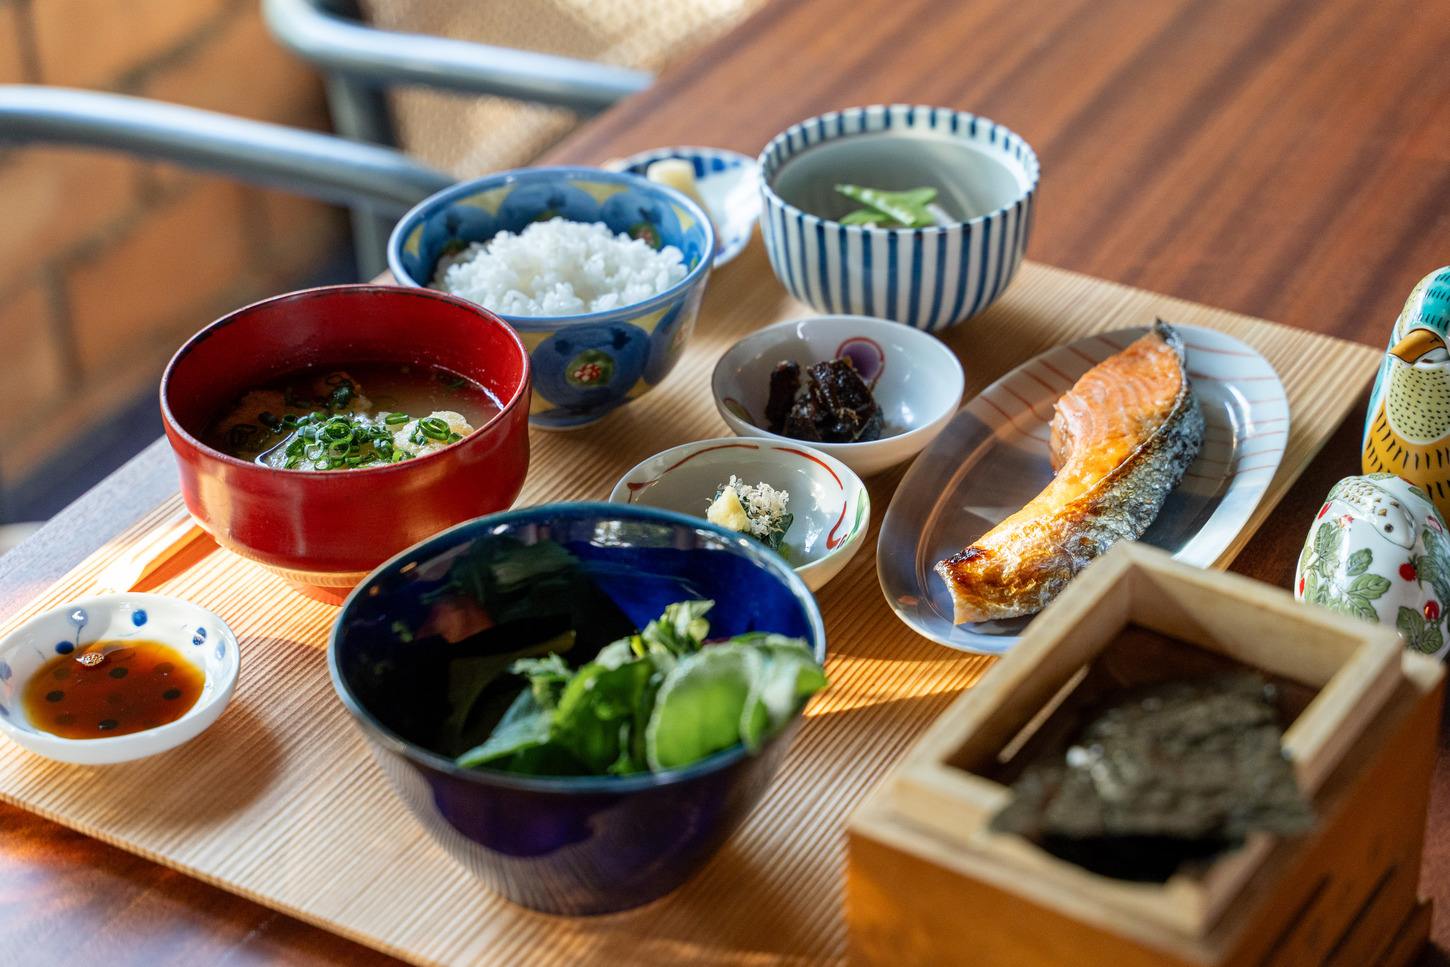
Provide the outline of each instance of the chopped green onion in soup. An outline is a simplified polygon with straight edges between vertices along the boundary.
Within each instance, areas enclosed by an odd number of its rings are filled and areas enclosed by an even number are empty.
[[[207,442],[228,455],[278,469],[321,471],[381,466],[432,453],[462,439],[474,430],[469,416],[455,410],[437,408],[445,391],[482,426],[499,409],[490,395],[464,380],[469,391],[461,394],[452,374],[418,374],[410,367],[394,367],[395,371],[382,372],[376,364],[363,364],[369,385],[383,389],[374,400],[363,391],[361,382],[346,372],[310,373],[289,377],[286,384],[249,391],[213,425],[206,434]],[[414,417],[407,410],[414,407],[426,415]]]

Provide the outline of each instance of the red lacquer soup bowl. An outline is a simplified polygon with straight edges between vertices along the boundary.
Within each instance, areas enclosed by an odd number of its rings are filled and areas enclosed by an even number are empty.
[[[181,489],[189,511],[222,547],[268,567],[310,596],[337,602],[373,568],[411,545],[464,520],[509,508],[521,489],[529,462],[528,419],[531,391],[528,352],[517,334],[494,314],[470,302],[425,289],[372,285],[322,287],[279,296],[236,310],[195,335],[176,354],[163,375],[160,394],[166,434],[178,460]],[[213,423],[249,391],[278,386],[300,371],[374,371],[389,367],[461,377],[482,388],[491,401],[472,433],[438,451],[398,462],[345,470],[281,469],[226,454],[202,441],[213,438]]]

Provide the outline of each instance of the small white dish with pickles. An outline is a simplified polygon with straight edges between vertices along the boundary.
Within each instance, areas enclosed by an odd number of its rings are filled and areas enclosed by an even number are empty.
[[[888,320],[852,315],[824,315],[779,322],[749,334],[723,353],[712,375],[712,393],[719,414],[737,435],[805,445],[838,459],[864,478],[913,458],[941,432],[956,413],[965,387],[964,369],[952,350],[931,334]],[[804,377],[815,365],[846,358],[870,390],[882,419],[878,436],[844,441],[801,439],[775,431],[766,406],[772,395],[772,374],[782,363],[795,362]]]
[[[758,439],[720,438],[689,443],[661,452],[638,464],[619,481],[610,496],[611,502],[637,504],[689,514],[741,533],[742,539],[757,540],[781,554],[814,593],[844,568],[862,545],[870,522],[870,498],[859,477],[841,461],[804,445]]]
[[[717,247],[712,267],[717,269],[731,261],[743,251],[753,234],[761,209],[758,187],[760,166],[755,159],[733,151],[709,147],[675,146],[641,152],[605,165],[606,169],[640,175],[682,190],[700,203],[710,217],[716,229]]]

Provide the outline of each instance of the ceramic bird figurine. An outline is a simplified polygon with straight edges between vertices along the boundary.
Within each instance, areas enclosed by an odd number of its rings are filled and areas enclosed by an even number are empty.
[[[1363,473],[1394,472],[1427,492],[1442,515],[1450,516],[1450,348],[1450,266],[1429,274],[1415,286],[1393,328],[1389,345],[1371,396],[1363,439],[1362,464]]]
[[[1383,473],[1344,478],[1333,487],[1311,526],[1296,568],[1294,591],[1297,599],[1396,629],[1409,648],[1439,657],[1450,651],[1446,630],[1450,600],[1450,536],[1443,519],[1423,491],[1396,475]]]

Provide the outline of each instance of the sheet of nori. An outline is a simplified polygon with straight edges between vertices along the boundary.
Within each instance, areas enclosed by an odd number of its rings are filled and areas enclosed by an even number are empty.
[[[1273,705],[1273,687],[1253,674],[1232,674],[1199,680],[1146,686],[1114,695],[1065,752],[1030,764],[1012,787],[1013,799],[991,822],[992,830],[1024,835],[1052,853],[1095,872],[1122,879],[1163,882],[1186,860],[1210,856],[1239,844],[1254,830],[1293,836],[1311,829],[1313,810],[1295,783],[1292,765],[1281,750],[1282,730]]]

